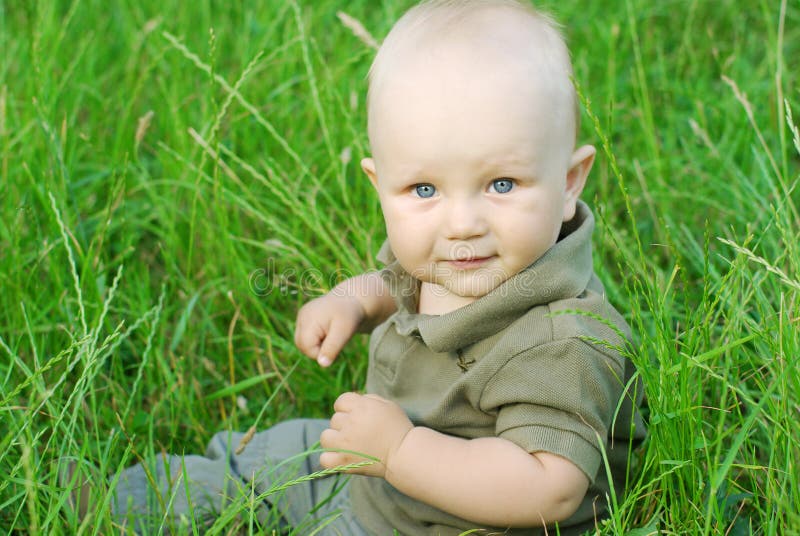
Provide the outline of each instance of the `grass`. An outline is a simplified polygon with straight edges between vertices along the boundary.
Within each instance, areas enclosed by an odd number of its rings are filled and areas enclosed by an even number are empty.
[[[161,452],[201,452],[215,430],[261,428],[293,416],[326,417],[337,394],[362,387],[366,368],[366,338],[354,340],[334,368],[322,371],[292,345],[293,319],[298,306],[347,275],[374,267],[373,256],[385,235],[376,197],[356,164],[368,152],[364,116],[365,76],[374,51],[338,20],[337,9],[356,17],[379,40],[411,1],[283,1],[182,4],[173,0],[20,2],[0,0],[0,355],[0,528],[12,533],[112,533],[108,496],[100,494],[85,524],[63,513],[66,491],[58,485],[56,459],[90,459],[106,474]],[[649,439],[637,457],[640,464],[602,533],[735,534],[800,533],[800,193],[799,96],[800,6],[787,0],[649,2],[621,0],[572,6],[552,0],[541,2],[565,22],[587,111],[581,138],[598,146],[601,154],[584,197],[596,208],[595,262],[610,298],[638,333],[633,358],[646,385]],[[239,503],[227,511],[208,533],[253,532],[251,506]]]

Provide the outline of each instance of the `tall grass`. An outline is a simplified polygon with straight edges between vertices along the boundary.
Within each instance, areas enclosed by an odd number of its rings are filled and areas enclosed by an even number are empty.
[[[63,511],[68,492],[58,481],[59,462],[90,459],[104,475],[161,452],[201,452],[215,429],[262,427],[293,416],[327,416],[338,393],[364,386],[366,338],[354,340],[332,370],[320,370],[292,346],[293,317],[300,304],[348,275],[374,266],[373,256],[385,235],[376,197],[356,164],[368,152],[364,116],[365,75],[374,50],[336,17],[344,9],[379,40],[411,1],[195,3],[189,8],[175,0],[20,2],[0,0],[0,402],[0,528],[13,533],[109,533],[109,494],[98,488],[90,517],[83,524]],[[596,208],[595,263],[611,300],[634,325],[638,344],[632,356],[645,383],[650,435],[604,533],[660,530],[677,534],[788,534],[800,532],[800,258],[798,94],[800,8],[796,2],[707,0],[656,3],[634,0],[569,5],[551,0],[541,3],[564,21],[587,110],[582,138],[601,149],[585,198]],[[256,531],[252,502],[244,500],[227,509],[209,532]]]

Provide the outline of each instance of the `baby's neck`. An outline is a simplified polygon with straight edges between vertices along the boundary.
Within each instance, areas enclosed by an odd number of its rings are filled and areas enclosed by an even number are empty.
[[[442,315],[453,311],[470,303],[474,302],[478,298],[460,296],[452,293],[443,287],[432,283],[422,282],[420,289],[418,308],[418,313],[430,315]]]

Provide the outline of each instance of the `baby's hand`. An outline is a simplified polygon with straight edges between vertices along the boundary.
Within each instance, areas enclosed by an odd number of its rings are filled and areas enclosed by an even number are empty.
[[[296,322],[295,337],[295,345],[306,355],[314,359],[323,367],[329,366],[336,358],[345,345],[355,333],[365,317],[365,310],[358,300],[354,297],[331,292],[306,304],[299,310]]]
[[[389,460],[398,449],[406,435],[414,426],[400,406],[393,402],[373,394],[361,395],[354,393],[343,393],[336,401],[334,405],[335,412],[330,421],[330,427],[320,435],[321,446],[326,449],[338,449],[362,453],[381,460],[381,463],[375,463],[350,471],[369,476],[385,477]],[[363,457],[345,452],[324,452],[320,460],[323,467],[330,468],[364,461]]]

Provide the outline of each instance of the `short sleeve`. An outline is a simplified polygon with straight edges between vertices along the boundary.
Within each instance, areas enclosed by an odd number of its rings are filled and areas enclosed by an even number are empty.
[[[495,435],[510,440],[529,452],[546,451],[566,458],[579,467],[593,483],[602,460],[602,454],[615,409],[624,389],[622,357],[606,351],[578,338],[569,338],[546,343],[518,354],[501,367],[487,384],[481,398],[482,410],[497,413]]]

